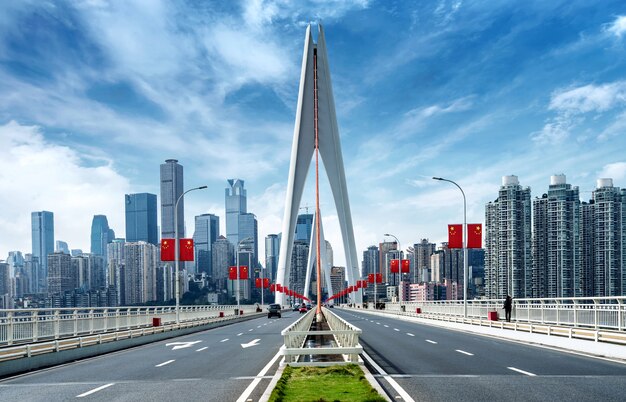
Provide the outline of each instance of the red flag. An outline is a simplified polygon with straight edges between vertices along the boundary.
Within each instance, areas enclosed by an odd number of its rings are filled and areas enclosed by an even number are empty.
[[[174,239],[168,239],[166,238],[161,240],[161,261],[174,261],[175,259],[175,244]]]
[[[257,288],[261,288],[262,286],[262,279],[260,278],[255,278],[255,287]]]
[[[230,266],[229,269],[229,280],[236,280],[237,278],[237,267],[235,266]]]
[[[274,284],[270,284],[269,286],[270,292],[275,292],[276,290],[276,285]]]
[[[263,288],[269,288],[270,286],[269,278],[263,278]]]
[[[449,223],[448,228],[448,248],[452,249],[461,248],[463,247],[463,241],[462,224],[456,224],[450,225]]]
[[[375,274],[371,273],[372,274],[368,274],[368,282],[370,283],[374,283],[375,279]]]
[[[281,292],[283,292],[283,288],[280,284],[276,284],[275,287],[276,291]]]
[[[482,248],[482,224],[468,224],[468,231],[467,248]]]
[[[382,274],[380,273],[376,273],[376,283],[382,283]]]
[[[399,260],[397,259],[392,259],[390,262],[390,272],[393,273],[398,273],[399,271]]]
[[[248,278],[248,267],[246,266],[240,266],[239,269],[239,279],[242,280],[247,280]]]
[[[184,238],[179,240],[179,261],[194,261],[194,246],[193,239],[188,239]]]
[[[402,259],[401,270],[402,273],[409,273],[410,271],[410,260],[406,259]]]

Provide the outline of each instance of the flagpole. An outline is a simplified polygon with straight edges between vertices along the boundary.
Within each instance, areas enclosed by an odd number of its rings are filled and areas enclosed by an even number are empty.
[[[175,204],[174,215],[175,239],[175,301],[176,303],[175,308],[176,320],[176,324],[180,324],[180,304],[179,263],[179,249],[178,216],[178,205],[179,201],[183,198],[185,194],[191,191],[205,189],[208,187],[206,185],[190,189],[182,193],[178,198]]]
[[[464,261],[464,274],[463,272],[464,280],[463,302],[464,306],[464,317],[467,318],[467,299],[468,277],[468,260],[467,237],[467,230],[466,207],[466,197],[464,192],[462,188],[455,182],[451,180],[439,177],[433,177],[434,180],[444,181],[449,182],[453,184],[461,191],[463,198],[463,212],[464,216],[463,231],[463,237],[462,241]]]

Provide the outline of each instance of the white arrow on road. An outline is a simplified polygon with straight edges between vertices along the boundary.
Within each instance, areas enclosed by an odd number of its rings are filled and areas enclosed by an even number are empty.
[[[166,347],[173,346],[175,346],[171,349],[174,350],[191,347],[192,346],[203,341],[199,340],[198,341],[188,342],[176,342],[168,343],[167,342]]]
[[[242,349],[243,348],[246,348],[258,345],[258,342],[261,340],[259,339],[255,339],[250,342],[245,344],[241,344]]]

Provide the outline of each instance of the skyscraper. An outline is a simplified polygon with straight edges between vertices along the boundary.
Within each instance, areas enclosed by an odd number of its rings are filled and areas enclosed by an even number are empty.
[[[578,188],[566,183],[566,175],[552,175],[550,181],[548,193],[533,201],[533,242],[532,255],[533,255],[531,296],[536,298],[575,297],[575,287],[579,287],[580,280],[578,276],[580,263],[580,201]]]
[[[70,251],[67,242],[59,240],[58,239],[55,243],[55,252],[62,252],[66,254],[70,254]]]
[[[414,244],[415,256],[415,262],[414,283],[424,282],[428,282],[431,276],[431,260],[430,256],[436,251],[436,243],[430,243],[428,239],[423,239],[418,243]]]
[[[109,243],[115,238],[115,234],[113,230],[109,228],[107,217],[104,215],[94,215],[91,228],[91,253],[100,256],[106,257],[107,245]]]
[[[156,245],[159,243],[158,235],[157,216],[157,199],[156,195],[147,193],[140,193],[136,194],[129,194],[125,195],[125,206],[126,242],[133,242],[144,241]]]
[[[265,267],[268,273],[270,280],[274,281],[276,280],[276,276],[280,246],[280,239],[279,235],[273,234],[269,234],[265,239]]]
[[[226,228],[226,237],[236,249],[240,241],[247,238],[253,239],[253,244],[249,246],[252,250],[253,254],[252,260],[254,264],[252,268],[256,267],[258,260],[258,233],[257,220],[255,215],[247,212],[247,193],[244,187],[244,181],[240,179],[228,179],[229,186],[225,190]]]
[[[128,305],[147,302],[156,300],[156,272],[158,257],[158,249],[155,245],[142,241],[138,242],[126,242],[124,251],[125,257],[124,281],[125,287],[124,298],[125,296],[124,305]]]
[[[175,238],[174,217],[174,211],[175,205],[178,199],[184,192],[183,173],[183,166],[179,164],[177,159],[167,159],[165,163],[160,165],[160,179],[161,201],[161,238]],[[184,226],[184,197],[178,204],[177,218],[178,232],[179,238],[184,237],[185,233]]]
[[[48,255],[54,252],[54,218],[52,212],[45,211],[31,212],[32,246],[32,255],[38,259],[40,271],[37,276],[39,282],[36,284],[37,292],[45,292],[47,287],[48,265]]]
[[[311,235],[314,217],[314,214],[300,214],[297,218],[296,226],[295,231],[294,241],[302,241],[310,244],[311,239]]]
[[[66,291],[70,291],[75,288],[76,280],[74,273],[72,271],[72,258],[70,255],[63,253],[52,253],[47,256],[48,274],[48,293],[62,293]]]
[[[229,266],[233,265],[234,255],[234,246],[223,236],[219,236],[218,240],[213,244],[212,251],[212,264],[213,276],[216,286],[216,290],[222,291],[227,289],[227,285],[229,269]]]
[[[213,243],[219,238],[219,217],[212,214],[203,214],[195,217],[195,228],[193,237],[195,249],[195,257],[196,273],[204,272],[212,276],[212,258],[211,253]]]
[[[373,245],[367,248],[363,253],[362,268],[361,276],[367,279],[369,274],[374,274],[380,272],[379,263],[379,248]]]
[[[503,176],[497,200],[486,204],[485,243],[485,281],[487,298],[503,298],[509,295],[515,298],[523,298],[531,295],[532,262],[531,247],[531,212],[530,187],[522,188],[519,184],[517,176]]]

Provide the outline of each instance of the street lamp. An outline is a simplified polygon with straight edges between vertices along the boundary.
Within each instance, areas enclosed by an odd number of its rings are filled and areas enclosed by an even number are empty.
[[[467,231],[466,208],[466,197],[464,192],[462,188],[455,182],[451,180],[439,177],[433,177],[432,179],[440,181],[444,181],[449,182],[455,185],[461,192],[463,196],[464,219],[463,228],[463,241],[462,245],[463,247],[464,269],[464,290],[463,294],[464,310],[464,317],[467,318],[467,299],[468,277],[468,261],[467,238]]]
[[[174,213],[175,240],[175,293],[176,305],[175,309],[176,313],[176,323],[179,324],[180,320],[180,313],[179,309],[180,299],[179,276],[179,249],[178,226],[178,205],[179,201],[183,198],[185,194],[191,191],[205,189],[208,187],[204,185],[202,186],[190,189],[182,193],[178,198],[175,204]]]
[[[393,237],[396,241],[398,245],[399,256],[398,261],[398,289],[397,293],[398,301],[401,305],[400,294],[400,283],[402,267],[402,252],[401,248],[400,243],[397,237],[392,234],[384,234],[384,236],[386,236]]]
[[[245,238],[240,240],[237,245],[236,252],[236,266],[237,264],[236,271],[237,278],[236,281],[236,290],[237,310],[237,314],[240,315],[241,314],[240,309],[240,291],[239,276],[240,278],[239,271],[239,267],[240,263],[239,260],[239,252],[241,244],[241,243],[246,242],[250,240],[253,240],[252,237],[247,237]]]

